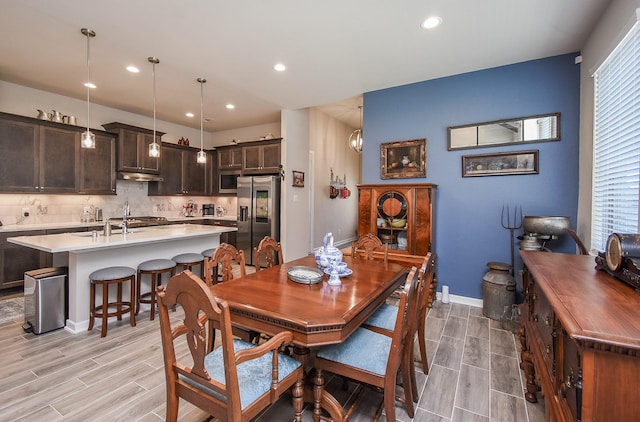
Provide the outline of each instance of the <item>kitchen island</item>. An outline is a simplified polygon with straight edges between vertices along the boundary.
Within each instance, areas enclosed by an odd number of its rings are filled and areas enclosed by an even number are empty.
[[[169,259],[180,253],[193,252],[199,253],[206,249],[218,246],[220,242],[220,234],[238,230],[232,227],[228,227],[188,224],[179,224],[137,228],[126,234],[116,230],[109,236],[103,236],[101,232],[86,232],[31,236],[8,237],[8,242],[46,252],[53,253],[53,266],[69,266],[68,317],[65,328],[74,333],[87,330],[89,321],[89,294],[90,290],[89,275],[95,270],[110,266],[127,266],[135,268],[143,261],[160,258]]]

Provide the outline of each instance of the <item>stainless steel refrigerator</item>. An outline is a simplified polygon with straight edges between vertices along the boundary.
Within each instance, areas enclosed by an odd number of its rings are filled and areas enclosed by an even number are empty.
[[[248,265],[253,265],[253,250],[265,236],[269,236],[278,241],[280,240],[280,178],[276,176],[242,176],[237,178],[237,204],[238,208],[237,215],[237,250],[244,250],[245,260]]]

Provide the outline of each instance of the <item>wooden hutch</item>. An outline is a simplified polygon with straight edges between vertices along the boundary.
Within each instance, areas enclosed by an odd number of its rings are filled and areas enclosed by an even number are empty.
[[[437,185],[431,184],[376,184],[374,185],[358,185],[359,199],[358,236],[362,236],[371,233],[377,236],[385,242],[389,244],[389,248],[395,252],[416,255],[424,255],[428,252],[434,250],[434,224],[435,196]],[[406,220],[406,224],[397,224],[403,220]]]

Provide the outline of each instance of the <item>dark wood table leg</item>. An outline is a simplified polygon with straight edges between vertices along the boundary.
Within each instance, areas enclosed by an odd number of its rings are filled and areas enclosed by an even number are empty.
[[[326,419],[323,415],[322,408],[329,414],[333,422],[340,422],[344,421],[345,416],[341,405],[333,396],[324,389],[324,378],[321,370],[317,370],[312,367],[307,373],[306,381],[304,385],[304,403],[314,403],[314,409],[313,416],[314,422],[318,422],[322,419]],[[304,368],[309,368],[310,353],[310,349],[298,346],[293,346],[294,357],[303,363]]]

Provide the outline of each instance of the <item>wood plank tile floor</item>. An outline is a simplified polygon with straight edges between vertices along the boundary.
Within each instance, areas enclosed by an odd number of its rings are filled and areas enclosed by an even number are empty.
[[[100,329],[73,335],[63,330],[37,335],[23,333],[20,320],[0,323],[0,421],[163,421],[165,412],[164,373],[158,319],[150,321],[148,312],[140,312],[135,329],[131,327],[126,316],[122,322],[110,322],[107,338],[100,338]],[[396,406],[398,420],[402,422],[486,421],[537,422],[545,420],[543,400],[533,406],[523,399],[523,375],[518,366],[519,344],[516,336],[500,328],[500,324],[482,316],[482,309],[463,305],[437,302],[427,316],[426,332],[430,372],[428,377],[422,373],[420,363],[416,362],[420,396],[414,419],[409,419],[401,403]],[[327,388],[345,407],[357,402],[351,421],[371,421],[382,400],[382,393],[350,382],[345,390],[342,380],[335,377],[328,380]],[[255,420],[260,422],[292,420],[290,396],[285,396]],[[207,415],[188,403],[181,401],[179,419],[186,422],[206,420]],[[305,422],[312,421],[311,408],[306,406],[303,416]],[[172,318],[181,318],[179,309]],[[385,421],[384,413],[379,420]]]

